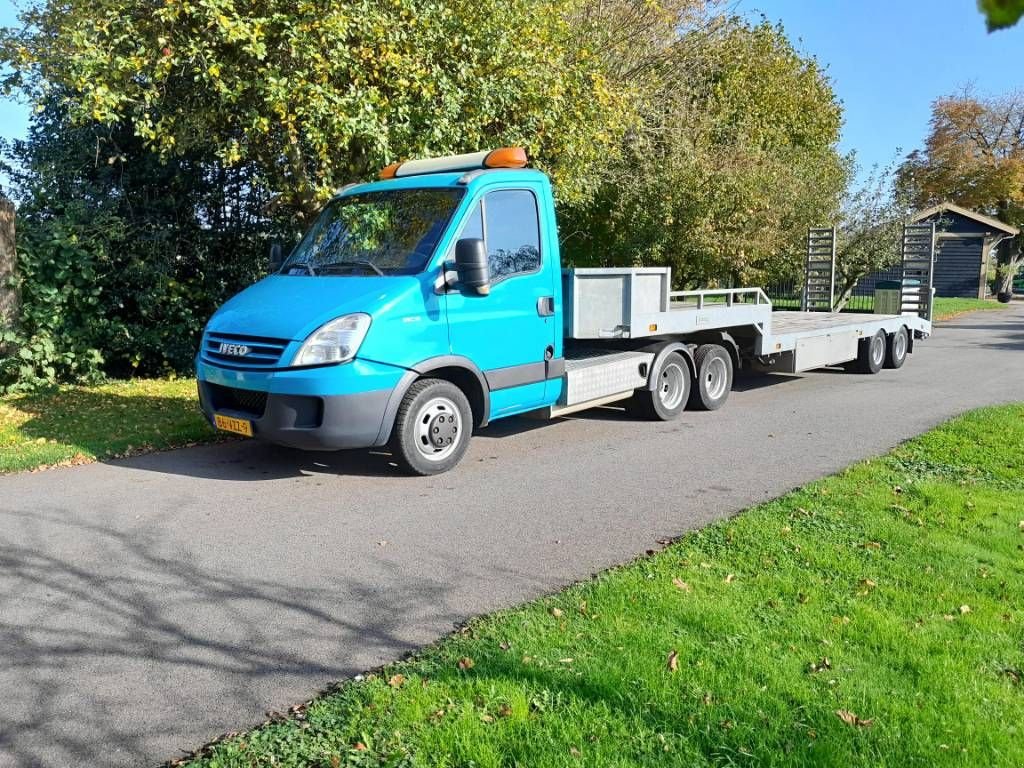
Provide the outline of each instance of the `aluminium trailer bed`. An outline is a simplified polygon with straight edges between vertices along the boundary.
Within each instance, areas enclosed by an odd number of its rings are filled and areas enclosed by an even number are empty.
[[[760,288],[670,291],[670,270],[663,268],[608,268],[563,270],[563,296],[566,348],[563,394],[559,403],[548,411],[548,415],[557,415],[630,398],[635,390],[647,386],[661,347],[685,345],[692,350],[710,341],[732,346],[737,365],[743,359],[760,369],[784,373],[794,373],[856,361],[861,343],[883,331],[889,338],[904,329],[911,350],[914,340],[931,334],[931,322],[915,314],[887,315],[790,311],[773,311],[771,302]]]

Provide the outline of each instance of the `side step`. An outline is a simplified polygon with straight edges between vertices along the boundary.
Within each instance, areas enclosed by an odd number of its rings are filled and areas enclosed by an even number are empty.
[[[567,351],[562,395],[555,405],[533,412],[539,417],[551,418],[627,399],[632,396],[634,390],[647,384],[650,366],[655,354],[647,352],[587,348]]]

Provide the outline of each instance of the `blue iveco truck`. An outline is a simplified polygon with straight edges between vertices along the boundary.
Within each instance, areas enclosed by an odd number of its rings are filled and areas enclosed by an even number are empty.
[[[552,190],[546,175],[528,167],[523,149],[506,149],[395,164],[382,171],[380,180],[339,190],[286,260],[272,250],[271,275],[230,299],[209,320],[196,361],[201,408],[215,428],[302,449],[327,450],[388,446],[401,467],[423,476],[450,470],[465,455],[472,433],[497,419],[533,411],[550,417],[620,401],[639,416],[669,421],[688,407],[712,411],[725,403],[739,365],[790,373],[839,364],[867,374],[902,365],[916,341],[932,331],[926,310],[887,315],[773,311],[769,299],[757,288],[673,292],[668,268],[562,269]]]

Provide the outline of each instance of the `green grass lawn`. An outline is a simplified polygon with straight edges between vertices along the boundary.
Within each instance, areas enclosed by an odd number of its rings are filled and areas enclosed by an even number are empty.
[[[947,320],[967,312],[1004,309],[1008,306],[993,300],[984,300],[965,298],[955,298],[935,297],[933,312],[933,319],[937,321]],[[873,297],[868,297],[855,297],[845,311],[854,312],[873,312]],[[772,300],[773,308],[787,310],[798,310],[800,306],[800,299],[783,299]]]
[[[877,458],[683,538],[662,551],[545,599],[479,620],[417,657],[344,684],[281,720],[224,741],[194,759],[194,766],[679,766],[1021,766],[1024,758],[1024,404],[971,413]]]
[[[934,320],[945,320],[969,312],[978,311],[1001,310],[1006,309],[1008,305],[1000,303],[992,299],[984,300],[965,298],[948,298],[936,297],[934,304]]]
[[[204,421],[198,409],[195,381],[189,379],[171,380],[139,380],[88,387],[64,386],[39,394],[0,397],[0,472],[10,472],[57,464],[80,463],[125,454],[172,447],[216,439],[216,434]]]

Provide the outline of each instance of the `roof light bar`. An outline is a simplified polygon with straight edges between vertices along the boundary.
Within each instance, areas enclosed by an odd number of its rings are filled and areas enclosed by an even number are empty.
[[[449,171],[459,171],[489,168],[524,168],[528,163],[528,156],[522,147],[506,147],[493,150],[459,155],[408,161],[389,165],[379,173],[381,179],[397,178]]]

